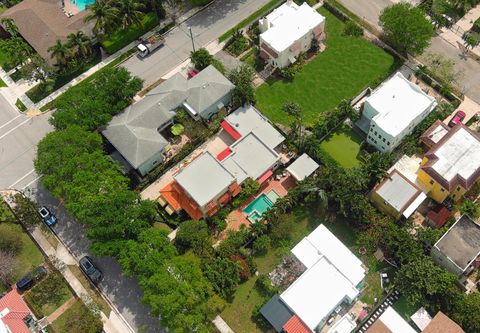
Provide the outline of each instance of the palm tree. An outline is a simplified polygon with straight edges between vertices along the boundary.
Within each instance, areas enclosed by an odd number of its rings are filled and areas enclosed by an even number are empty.
[[[465,12],[466,12],[478,4],[480,2],[477,0],[453,0],[452,3],[454,7],[454,8],[459,9]]]
[[[116,4],[119,11],[120,22],[123,28],[125,28],[132,25],[132,24],[136,24],[140,25],[142,24],[141,20],[144,14],[143,11],[145,9],[145,5],[137,0],[119,0]]]
[[[76,33],[72,33],[67,36],[67,43],[70,48],[76,49],[77,56],[84,57],[88,55],[91,54],[92,50],[92,46],[91,39],[86,35],[85,35],[83,31],[77,31]]]
[[[87,6],[87,8],[91,13],[85,17],[84,21],[87,22],[95,20],[95,24],[93,29],[93,33],[98,34],[99,32],[103,32],[107,33],[112,31],[116,24],[118,17],[118,8],[114,7],[111,0],[98,0],[91,5]]]
[[[56,59],[57,63],[62,67],[66,66],[72,54],[72,52],[68,46],[67,44],[63,44],[60,40],[57,39],[55,44],[47,49],[51,53],[51,57]]]

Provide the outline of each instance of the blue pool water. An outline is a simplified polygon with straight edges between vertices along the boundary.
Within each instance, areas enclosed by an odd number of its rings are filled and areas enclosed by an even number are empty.
[[[72,0],[72,3],[76,5],[80,10],[84,10],[86,7],[87,6],[94,3],[96,1],[94,0]]]
[[[247,216],[250,221],[254,223],[261,219],[263,214],[271,208],[275,202],[279,197],[277,193],[273,189],[269,193],[260,195],[243,210],[243,213]]]

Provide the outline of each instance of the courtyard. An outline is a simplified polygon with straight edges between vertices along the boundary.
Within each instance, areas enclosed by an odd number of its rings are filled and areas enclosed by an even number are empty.
[[[388,75],[398,68],[399,63],[393,56],[361,37],[342,36],[345,24],[328,11],[322,7],[318,10],[326,19],[326,50],[319,54],[299,71],[291,82],[275,79],[268,81],[257,89],[257,105],[260,110],[275,123],[289,125],[291,118],[281,111],[283,103],[292,101],[297,103],[302,107],[304,123],[308,127],[312,126],[323,112],[333,109],[344,99],[349,99],[355,96],[363,89],[369,86],[375,86],[385,79]]]
[[[334,160],[343,168],[352,168],[360,165],[359,158],[361,151],[362,138],[347,125],[343,125],[321,143],[320,148]]]

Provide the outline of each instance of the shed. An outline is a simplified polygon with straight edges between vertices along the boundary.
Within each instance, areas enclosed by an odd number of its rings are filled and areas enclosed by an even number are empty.
[[[319,165],[308,155],[304,153],[291,164],[287,169],[287,170],[297,181],[301,181],[305,179],[305,178],[309,176],[319,168]]]

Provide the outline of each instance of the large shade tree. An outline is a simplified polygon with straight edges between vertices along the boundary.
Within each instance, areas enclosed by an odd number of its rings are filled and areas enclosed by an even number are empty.
[[[395,49],[401,53],[414,55],[422,53],[426,49],[433,34],[433,24],[425,17],[425,13],[421,9],[404,2],[402,2],[385,8],[382,12],[379,18],[379,23],[383,30],[385,36],[388,41]]]

